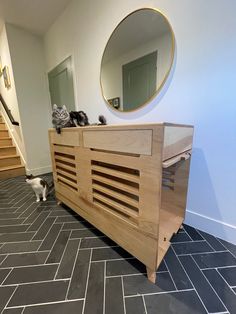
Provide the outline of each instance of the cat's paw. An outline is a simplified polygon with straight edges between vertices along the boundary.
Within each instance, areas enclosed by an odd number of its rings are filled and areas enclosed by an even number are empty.
[[[43,198],[43,201],[46,201],[46,198]]]
[[[40,202],[39,198],[38,200],[37,198],[36,202]]]

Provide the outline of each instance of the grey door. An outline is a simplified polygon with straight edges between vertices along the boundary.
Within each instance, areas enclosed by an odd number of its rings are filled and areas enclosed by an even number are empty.
[[[155,93],[156,89],[157,55],[157,51],[153,52],[153,53],[146,55],[127,64],[123,65],[122,69],[123,83],[123,110],[126,111],[135,109],[149,100],[150,97]]]
[[[73,83],[73,76],[71,62],[71,57],[70,57],[66,59],[51,71],[48,73],[49,85],[50,94],[51,100],[51,105],[56,104],[59,106],[66,105],[68,111],[75,110],[74,90]]]

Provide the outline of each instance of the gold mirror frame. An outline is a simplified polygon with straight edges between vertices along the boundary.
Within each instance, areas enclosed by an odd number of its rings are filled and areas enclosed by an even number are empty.
[[[101,61],[100,72],[100,85],[103,97],[108,106],[114,110],[116,112],[120,112],[124,113],[137,111],[138,110],[142,108],[152,101],[158,94],[164,85],[169,75],[174,61],[175,45],[175,39],[173,30],[171,25],[166,16],[159,10],[155,8],[147,7],[143,8],[141,8],[134,11],[129,14],[122,19],[111,34],[108,40],[103,53]],[[130,16],[142,10],[148,10],[153,11],[159,14],[163,17],[169,28],[171,35],[171,54],[170,52],[171,60],[168,69],[165,74],[163,79],[159,86],[151,97],[144,103],[140,105],[136,108],[131,110],[126,110],[126,111],[118,109],[115,108],[108,100],[105,96],[104,94],[104,90],[102,84],[102,68],[104,56],[110,40],[118,28],[123,22],[125,20]],[[116,101],[116,98],[113,99]]]

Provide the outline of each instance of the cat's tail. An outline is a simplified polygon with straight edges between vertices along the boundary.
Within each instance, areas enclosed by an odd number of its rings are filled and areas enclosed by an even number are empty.
[[[54,182],[53,181],[49,184],[48,185],[48,191],[47,195],[49,195],[53,193],[54,191]]]
[[[106,119],[103,115],[99,115],[98,119],[101,125],[106,125],[107,124]]]

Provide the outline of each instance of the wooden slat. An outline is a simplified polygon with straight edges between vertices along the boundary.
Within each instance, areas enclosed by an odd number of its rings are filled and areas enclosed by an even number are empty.
[[[78,187],[77,183],[75,183],[67,179],[60,175],[57,175],[57,178],[62,181],[66,183],[66,184],[71,186],[77,189]]]
[[[57,145],[54,144],[53,147],[54,152],[57,152],[67,154],[75,156],[73,155],[75,155],[75,151],[74,147]]]
[[[101,192],[111,196],[112,197],[116,198],[121,201],[137,208],[138,208],[139,204],[139,202],[131,198],[121,194],[121,193],[116,192],[107,188],[97,184],[92,184],[92,187],[97,190]]]
[[[110,214],[112,210],[112,215],[114,215],[118,217],[118,218],[122,216],[124,218],[122,219],[127,219],[130,223],[134,223],[136,226],[138,222],[138,218],[136,217],[132,217],[129,215],[127,215],[122,212],[113,210],[106,205],[107,204],[101,203],[96,199],[95,198],[93,203],[98,207],[104,211],[104,210],[108,212]]]
[[[58,168],[56,170],[57,174],[58,173],[65,176],[69,177],[74,180],[77,181],[76,172],[74,175],[68,172],[62,170]]]
[[[112,186],[121,190],[123,190],[135,195],[138,195],[139,193],[139,192],[138,188],[133,187],[129,185],[107,178],[103,177],[97,174],[92,174],[92,179],[93,179],[106,184]]]
[[[73,159],[72,159],[62,156],[55,155],[54,159],[55,157],[55,161],[56,160],[64,161],[70,163],[75,164],[75,160]]]
[[[139,183],[140,180],[139,177],[131,174],[128,174],[124,172],[117,170],[106,168],[101,166],[93,165],[91,167],[92,171],[93,170],[110,175],[124,179],[130,181],[137,183]]]
[[[75,172],[76,172],[76,168],[63,163],[64,162],[57,161],[55,162],[56,168],[57,166],[62,168],[65,169]]]
[[[138,216],[138,214],[126,207],[113,201],[106,197],[94,192],[93,194],[94,198],[95,198],[107,204],[112,207],[113,207],[117,210],[124,213],[125,214],[135,218],[139,217]]]

